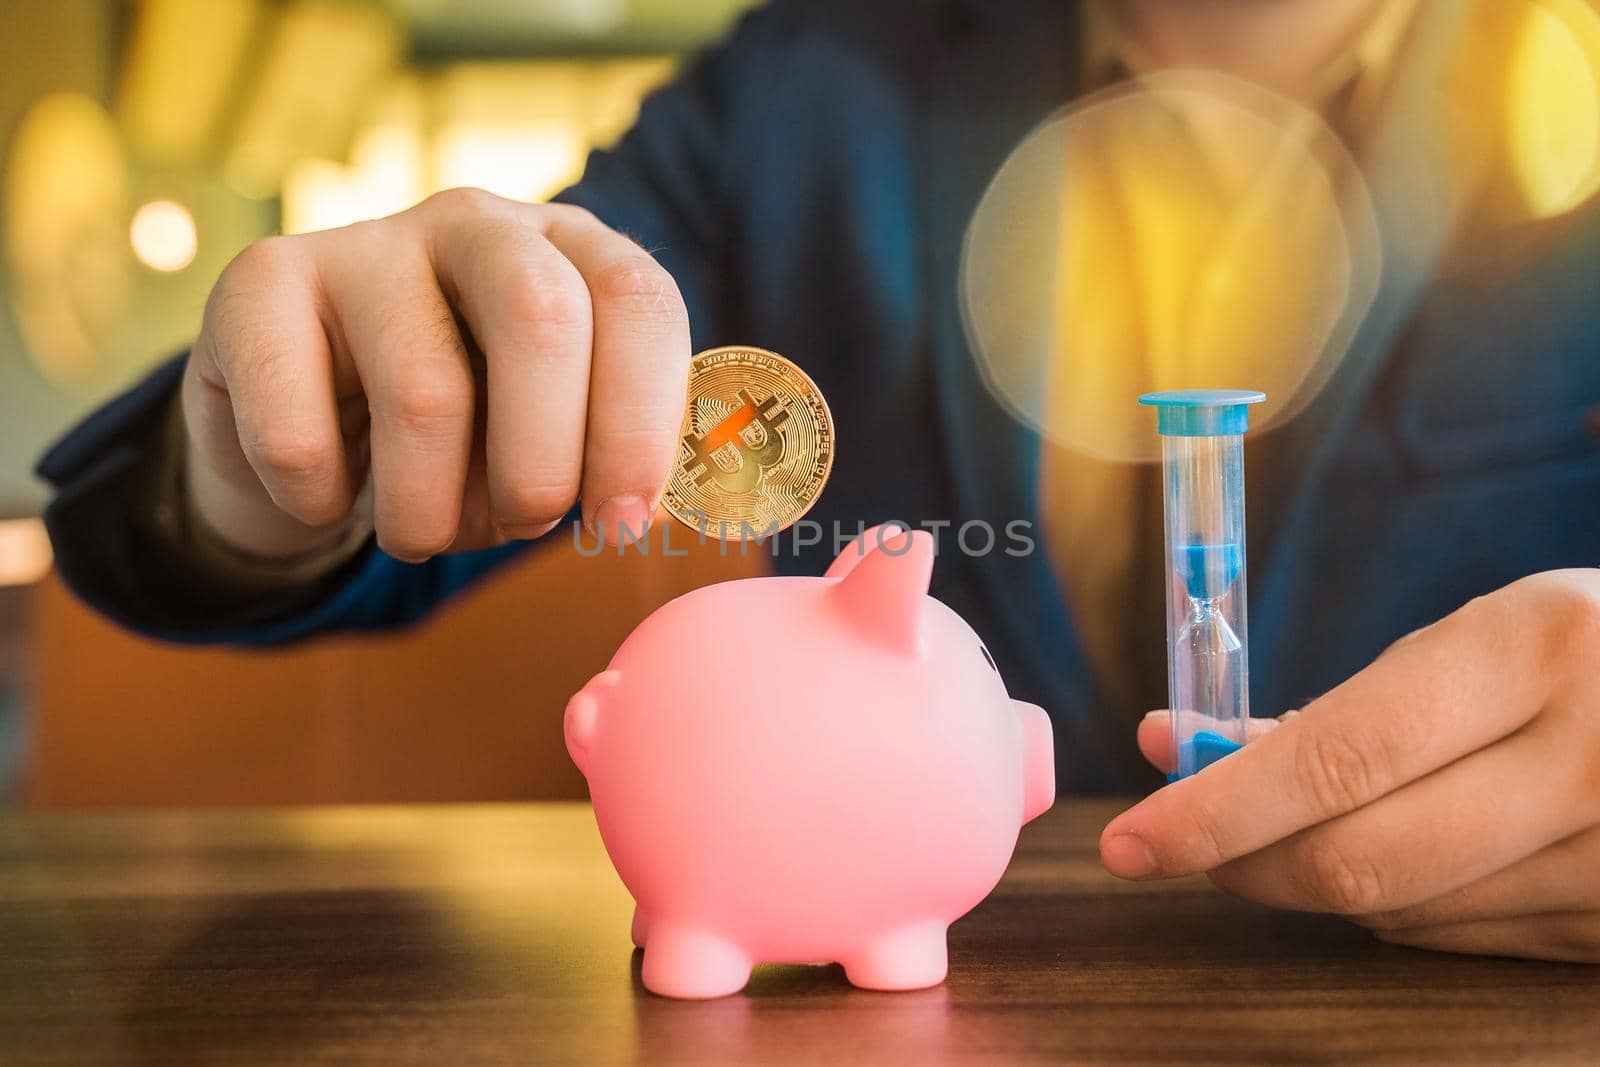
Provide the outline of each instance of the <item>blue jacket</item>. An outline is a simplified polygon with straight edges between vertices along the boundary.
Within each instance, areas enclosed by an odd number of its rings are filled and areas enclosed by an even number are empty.
[[[955,292],[961,237],[972,209],[1006,152],[1071,94],[1075,76],[1074,10],[1060,0],[905,0],[870,3],[811,0],[762,9],[644,106],[637,126],[614,151],[595,154],[581,183],[564,195],[653,250],[684,291],[697,347],[746,341],[779,350],[808,368],[831,403],[841,444],[833,478],[812,515],[824,523],[883,519],[1036,520],[1037,439],[988,397],[967,350]],[[1318,399],[1256,454],[1250,474],[1252,705],[1262,715],[1298,705],[1362,667],[1394,639],[1515,578],[1547,568],[1600,564],[1600,213],[1592,204],[1557,222],[1517,232],[1504,259],[1444,278],[1390,276],[1352,351]],[[371,549],[319,588],[244,606],[222,602],[154,547],[129,504],[140,457],[177,385],[173,363],[78,427],[43,460],[40,472],[60,489],[47,515],[62,575],[87,602],[125,624],[169,639],[267,644],[341,629],[390,627],[416,619],[524,546],[406,565]],[[942,555],[932,592],[969,619],[993,651],[1013,693],[1050,708],[1057,727],[1060,780],[1067,791],[1121,790],[1150,779],[1134,752],[1130,719],[1101,696],[1043,552],[1024,557]],[[778,567],[816,575],[828,564],[826,542]],[[1410,220],[1390,215],[1384,229],[1402,233]]]

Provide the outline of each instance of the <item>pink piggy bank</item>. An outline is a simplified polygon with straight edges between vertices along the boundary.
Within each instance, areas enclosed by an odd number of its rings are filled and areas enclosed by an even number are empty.
[[[871,529],[836,558],[824,578],[770,577],[725,582],[696,590],[660,607],[630,635],[604,670],[571,699],[564,716],[567,747],[588,781],[600,834],[623,882],[636,900],[632,939],[643,949],[642,978],[647,989],[666,996],[706,999],[739,991],[756,963],[841,963],[853,985],[899,991],[936,985],[947,975],[947,927],[991,892],[1010,860],[1021,825],[1049,808],[1054,798],[1053,730],[1042,708],[1010,698],[979,637],[957,614],[927,594],[935,555],[928,532]]]

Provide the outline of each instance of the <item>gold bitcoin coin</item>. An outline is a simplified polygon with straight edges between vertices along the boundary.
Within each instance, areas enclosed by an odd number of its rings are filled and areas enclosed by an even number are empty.
[[[676,519],[708,536],[726,540],[767,537],[793,524],[813,505],[829,477],[834,455],[834,427],[827,404],[813,381],[801,369],[777,353],[746,346],[713,348],[695,356],[691,363],[687,404],[678,453],[662,502]]]

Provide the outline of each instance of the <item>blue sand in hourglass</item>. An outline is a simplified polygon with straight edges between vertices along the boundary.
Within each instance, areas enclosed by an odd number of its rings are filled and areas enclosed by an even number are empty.
[[[1218,545],[1194,544],[1183,546],[1175,553],[1175,563],[1191,600],[1215,600],[1228,592],[1240,572],[1240,547],[1232,542]]]
[[[1179,647],[1185,649],[1195,672],[1196,712],[1205,717],[1222,720],[1239,706],[1242,695],[1233,691],[1243,683],[1243,673],[1238,661],[1244,648],[1220,609],[1219,602],[1229,593],[1242,568],[1238,544],[1226,543],[1217,545],[1186,545],[1174,554],[1174,560],[1189,599],[1189,612],[1179,636]],[[1169,782],[1194,773],[1242,746],[1216,731],[1201,730],[1185,741],[1178,755],[1178,769],[1169,776]]]
[[[1205,730],[1197,732],[1183,743],[1182,766],[1190,769],[1187,773],[1191,774],[1208,766],[1215,761],[1240,749],[1242,745],[1214,731]],[[1179,780],[1180,775],[1176,771],[1168,774],[1168,783]]]

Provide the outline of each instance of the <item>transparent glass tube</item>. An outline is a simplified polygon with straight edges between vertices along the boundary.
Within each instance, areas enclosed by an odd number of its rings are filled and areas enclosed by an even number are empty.
[[[1199,436],[1162,435],[1167,583],[1169,693],[1176,778],[1187,777],[1245,742],[1249,714],[1243,456],[1242,433]]]

